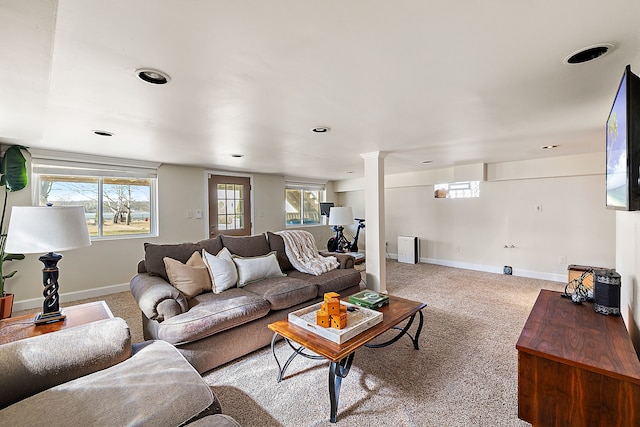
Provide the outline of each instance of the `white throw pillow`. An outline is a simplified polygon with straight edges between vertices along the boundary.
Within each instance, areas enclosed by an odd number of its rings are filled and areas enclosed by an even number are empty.
[[[215,256],[203,249],[202,254],[203,254],[202,258],[209,272],[211,280],[213,293],[218,294],[230,288],[235,287],[238,279],[238,275],[236,270],[236,266],[232,258],[231,254],[227,248],[224,248]]]
[[[235,255],[231,256],[236,265],[238,272],[238,287],[242,287],[249,283],[270,277],[274,277],[287,276],[283,274],[279,266],[276,255],[276,251],[273,251],[266,255],[254,257],[242,257]]]

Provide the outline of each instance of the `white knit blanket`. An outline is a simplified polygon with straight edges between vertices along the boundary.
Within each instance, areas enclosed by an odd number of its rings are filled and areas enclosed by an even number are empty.
[[[319,254],[312,234],[303,230],[288,230],[275,233],[283,237],[285,245],[285,252],[290,262],[295,269],[302,272],[318,276],[323,273],[330,271],[339,267],[339,263],[336,257],[332,256],[325,257]]]

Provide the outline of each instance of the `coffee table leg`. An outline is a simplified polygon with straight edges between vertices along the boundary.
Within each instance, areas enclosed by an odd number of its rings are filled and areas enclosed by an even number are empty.
[[[394,329],[400,330],[400,333],[393,338],[385,342],[377,344],[365,344],[365,347],[372,348],[378,348],[385,347],[394,343],[400,339],[403,335],[407,335],[412,341],[415,349],[419,351],[419,344],[418,340],[422,330],[423,324],[423,314],[420,309],[417,313],[419,316],[419,322],[416,333],[415,337],[408,333],[409,330],[412,325],[415,318],[416,314],[415,314],[408,318],[410,319],[403,329],[395,325],[393,328]]]
[[[285,366],[281,366],[279,361],[276,355],[275,348],[275,343],[277,338],[279,334],[275,332],[271,342],[271,350],[275,360],[278,366],[278,374],[277,383],[281,382],[284,376],[285,372],[290,364],[296,356],[301,355],[309,359],[320,360],[324,359],[324,357],[316,355],[311,355],[304,352],[305,348],[301,346],[294,346],[290,340],[285,337],[282,337],[288,345],[292,348],[293,352],[289,357],[284,365]]]
[[[342,379],[348,375],[355,353],[351,353],[349,356],[337,362],[330,362],[329,379],[329,391],[331,411],[330,414],[330,423],[337,423],[337,410]]]

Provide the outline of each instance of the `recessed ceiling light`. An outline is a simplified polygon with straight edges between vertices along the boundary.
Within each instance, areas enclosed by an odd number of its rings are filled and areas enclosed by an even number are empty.
[[[114,133],[107,131],[99,130],[95,130],[92,132],[96,135],[100,136],[104,136],[109,137],[114,136]]]
[[[558,148],[558,145],[545,145],[547,146],[544,146],[541,148],[546,150],[549,149],[553,149]]]
[[[313,133],[325,133],[330,131],[331,130],[329,127],[325,126],[318,126],[311,129]]]
[[[231,154],[231,157],[236,158],[241,158],[245,156],[242,154]]]
[[[136,70],[137,77],[146,82],[152,84],[158,85],[162,85],[167,83],[171,80],[168,74],[158,70],[147,68],[142,68]]]
[[[587,62],[593,60],[602,56],[608,53],[611,48],[612,50],[613,45],[609,43],[602,43],[595,45],[589,46],[572,53],[565,58],[563,62],[570,64],[577,64]]]

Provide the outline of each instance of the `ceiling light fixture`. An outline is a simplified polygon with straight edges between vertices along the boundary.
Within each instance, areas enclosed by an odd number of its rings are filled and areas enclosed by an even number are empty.
[[[432,160],[425,160],[420,162],[423,164],[429,164],[433,162]]]
[[[98,130],[94,130],[93,132],[95,135],[109,137],[114,136],[114,133],[108,131]]]
[[[325,126],[318,126],[311,129],[313,133],[326,133],[330,131],[331,130],[329,127]]]
[[[609,43],[602,43],[583,48],[567,56],[564,60],[565,63],[572,64],[577,64],[587,62],[593,60],[602,56],[608,53],[611,48],[612,50],[613,45]]]
[[[146,82],[152,84],[158,85],[162,85],[167,83],[171,80],[168,74],[161,71],[149,68],[142,68],[136,70],[137,77]]]
[[[231,157],[236,158],[241,158],[245,156],[242,154],[231,154]]]
[[[553,149],[558,148],[558,145],[546,145],[541,148],[545,150],[549,149]]]

